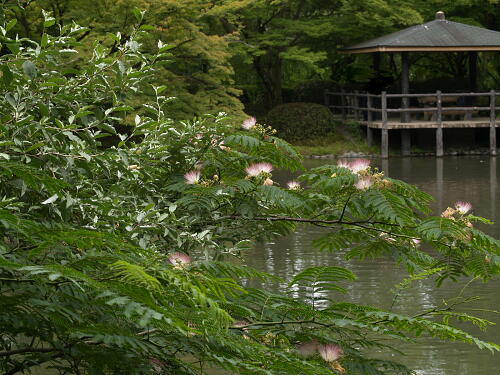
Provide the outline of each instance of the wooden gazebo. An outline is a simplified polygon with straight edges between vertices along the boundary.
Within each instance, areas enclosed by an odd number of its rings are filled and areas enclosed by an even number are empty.
[[[401,94],[388,94],[384,92],[379,95],[366,94],[367,109],[354,104],[360,100],[352,101],[350,107],[345,101],[341,106],[329,106],[334,107],[349,107],[358,111],[368,112],[364,122],[367,126],[369,142],[372,137],[372,128],[381,128],[382,157],[388,157],[388,129],[401,129],[402,136],[401,140],[403,156],[410,153],[410,138],[409,129],[416,128],[436,128],[436,156],[443,156],[443,127],[490,127],[490,154],[496,154],[496,109],[496,96],[500,95],[493,91],[486,93],[477,93],[477,53],[487,51],[500,51],[500,32],[446,20],[444,12],[438,11],[435,20],[354,45],[343,49],[342,52],[348,54],[373,54],[374,64],[374,69],[379,69],[380,53],[400,53],[402,65],[401,70]],[[431,94],[410,94],[409,73],[410,64],[409,59],[409,52],[467,52],[469,56],[470,93],[457,93],[443,94],[439,91]],[[456,104],[459,96],[489,96],[490,105],[486,107],[458,107],[442,106],[446,102]],[[467,114],[462,121],[446,121],[442,116],[454,111]],[[411,118],[411,114],[418,112],[425,114],[433,113],[431,121],[422,121],[414,122]],[[387,108],[387,98],[397,98],[401,98],[401,108],[391,109]],[[424,108],[410,108],[410,97],[419,98]],[[471,115],[477,113],[483,113],[489,111],[489,119],[472,119]],[[401,114],[400,121],[392,122],[387,115],[396,112]],[[381,121],[372,121],[372,112],[381,113]],[[373,105],[373,97],[378,97],[377,102],[381,102],[380,109]],[[435,107],[428,107],[429,103],[435,103]],[[358,97],[364,94],[351,94]]]

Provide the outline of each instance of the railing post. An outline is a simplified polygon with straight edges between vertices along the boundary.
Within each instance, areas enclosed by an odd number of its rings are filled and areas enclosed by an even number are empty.
[[[324,92],[324,99],[325,107],[326,105],[329,109],[330,107],[330,100],[329,93],[327,89],[325,89]]]
[[[354,110],[354,117],[355,121],[359,121],[359,109],[358,111],[359,103],[359,95],[358,97],[359,92],[358,90],[354,90],[353,104]]]
[[[370,147],[373,145],[373,130],[370,126],[372,122],[372,110],[371,112],[372,104],[372,97],[368,92],[367,97],[367,142]]]
[[[409,71],[410,67],[409,52],[401,52],[401,64],[402,62],[401,71],[401,94],[406,95],[404,94],[409,94],[410,90],[409,89]],[[409,97],[403,96],[401,99],[401,104],[403,109],[409,109],[409,101],[410,103]],[[401,112],[401,122],[410,122],[410,112]]]
[[[372,106],[372,97],[368,92],[367,97],[367,120],[368,122],[372,122],[372,110],[371,112]]]
[[[496,157],[491,157],[490,160],[490,202],[491,212],[489,217],[490,217],[492,221],[495,221],[496,217],[496,210],[497,204],[496,206],[497,194],[497,164]]]
[[[382,114],[381,149],[381,158],[388,158],[389,141],[388,136],[388,125],[387,102],[387,94],[384,90],[381,94],[381,104]]]
[[[490,155],[495,156],[496,154],[496,99],[496,95],[495,90],[491,90],[490,93],[490,135],[489,133],[490,141]]]
[[[401,153],[403,156],[407,156],[411,155],[411,129],[406,129],[402,128],[401,131]],[[402,123],[410,123],[410,113],[406,111],[409,107],[409,97],[402,97],[402,109],[405,111],[401,113],[400,119]]]
[[[442,121],[442,94],[440,90],[439,90],[437,91],[436,92],[436,101],[437,111],[436,118],[437,122],[436,135],[436,156],[441,158],[444,154],[443,136]]]
[[[342,118],[343,122],[346,122],[347,117],[346,108],[346,99],[344,94],[344,90],[342,88],[341,93],[341,104]]]

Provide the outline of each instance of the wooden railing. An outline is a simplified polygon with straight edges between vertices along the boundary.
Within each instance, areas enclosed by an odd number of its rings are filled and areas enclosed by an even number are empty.
[[[496,104],[496,97],[500,96],[500,92],[492,90],[490,92],[478,93],[444,93],[437,91],[434,93],[412,94],[388,94],[384,92],[380,95],[376,95],[365,93],[325,92],[325,102],[328,107],[334,110],[340,110],[344,118],[347,119],[349,113],[353,114],[355,119],[360,120],[363,112],[368,114],[367,121],[372,121],[373,113],[381,113],[386,112],[388,116],[382,116],[389,118],[389,113],[424,113],[433,112],[437,113],[436,119],[441,113],[441,117],[448,112],[459,112],[470,113],[480,111],[491,111],[490,117],[496,118],[496,111],[500,109]],[[442,99],[463,98],[468,97],[487,97],[489,102],[489,106],[443,106],[442,102],[453,102],[453,100],[444,100]],[[396,108],[389,106],[389,100],[395,98],[399,99],[406,98],[421,98],[420,103],[435,103],[435,106],[412,107],[404,108],[400,107]],[[340,98],[340,104],[332,103],[331,97],[336,97]],[[380,99],[380,104],[376,106],[373,100],[375,98]],[[356,99],[364,99],[365,106],[360,106],[360,100]],[[431,98],[433,100],[425,100]]]
[[[495,102],[500,93],[492,90],[488,92],[476,93],[471,92],[465,93],[443,93],[439,90],[434,93],[410,94],[390,94],[383,92],[379,95],[355,92],[351,93],[325,91],[325,103],[333,112],[340,111],[341,117],[345,122],[352,114],[353,120],[368,124],[368,143],[372,142],[371,125],[377,122],[382,131],[381,143],[382,149],[382,156],[388,156],[388,128],[398,128],[396,123],[405,124],[404,129],[417,128],[436,127],[436,156],[443,156],[443,144],[442,129],[445,115],[459,115],[463,114],[464,118],[455,123],[463,122],[463,127],[472,122],[473,115],[483,112],[488,120],[490,129],[490,154],[496,154],[496,120],[497,112],[500,108]],[[417,106],[403,107],[403,102],[408,103],[412,97],[417,99]],[[463,105],[459,102],[481,103],[484,105]],[[421,114],[419,121],[413,120],[411,114]],[[391,119],[392,114],[400,114],[400,120]],[[447,123],[454,122],[446,119]],[[414,126],[407,124],[413,122]]]

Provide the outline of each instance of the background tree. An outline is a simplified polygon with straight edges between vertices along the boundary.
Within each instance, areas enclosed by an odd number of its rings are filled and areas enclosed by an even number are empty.
[[[90,29],[79,37],[90,53],[95,40],[103,41],[107,33],[120,31],[125,38],[130,34],[130,26],[135,20],[132,10],[136,7],[147,10],[144,18],[155,27],[154,34],[166,43],[175,45],[171,52],[171,64],[163,64],[159,80],[168,82],[171,95],[178,99],[170,103],[171,115],[177,118],[221,111],[242,116],[244,102],[247,112],[263,115],[270,109],[283,102],[302,101],[316,101],[317,95],[309,95],[310,89],[321,93],[323,89],[349,85],[362,88],[374,75],[370,56],[352,56],[339,53],[339,48],[433,19],[437,9],[443,10],[451,20],[497,29],[498,3],[492,0],[468,0],[444,3],[440,1],[390,1],[380,0],[358,1],[330,0],[326,1],[310,0],[249,1],[223,0],[214,1],[198,0],[181,1],[175,0],[92,1],[60,0],[4,0],[9,14],[19,21],[12,31],[39,41],[41,37],[41,8],[50,10],[57,23],[68,24],[74,20]],[[463,76],[467,69],[467,56],[463,54],[412,55],[412,72],[423,83],[443,77],[451,81]],[[480,84],[488,88],[499,84],[500,78],[497,73],[499,63],[496,54],[481,54],[479,62]],[[397,78],[399,73],[397,56],[387,55],[382,58],[382,69]],[[116,49],[117,41],[109,41],[107,47],[111,50]],[[150,39],[147,48],[155,50],[154,39]],[[57,27],[53,25],[46,32],[57,33]]]
[[[42,8],[52,10],[52,15],[59,24],[69,24],[75,20],[89,29],[78,38],[91,51],[95,42],[100,41],[112,52],[116,51],[120,42],[104,38],[109,33],[121,32],[124,41],[129,36],[136,19],[132,10],[138,7],[146,11],[144,21],[150,23],[154,37],[144,44],[152,51],[156,48],[155,44],[157,39],[175,46],[171,51],[170,60],[160,68],[158,74],[159,84],[168,82],[170,93],[177,98],[169,104],[171,117],[182,118],[198,116],[217,111],[223,111],[232,115],[242,116],[243,107],[238,97],[242,92],[235,87],[233,76],[234,72],[229,60],[232,55],[228,42],[229,36],[219,32],[218,26],[207,12],[208,5],[206,1],[198,0],[185,1],[163,0],[103,1],[51,0],[41,0],[24,2],[6,1],[10,5],[8,13],[19,21],[14,30],[24,35],[39,40],[41,36],[41,18]],[[47,33],[57,33],[57,26],[47,29]]]

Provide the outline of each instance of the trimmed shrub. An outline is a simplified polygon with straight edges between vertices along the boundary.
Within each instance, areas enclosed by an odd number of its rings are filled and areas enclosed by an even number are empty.
[[[312,137],[329,133],[333,130],[334,118],[331,112],[326,106],[314,103],[289,103],[277,106],[270,111],[265,118],[266,125],[270,126],[277,130],[277,136],[283,138],[288,141],[307,139]]]

